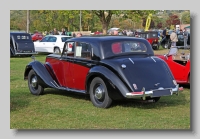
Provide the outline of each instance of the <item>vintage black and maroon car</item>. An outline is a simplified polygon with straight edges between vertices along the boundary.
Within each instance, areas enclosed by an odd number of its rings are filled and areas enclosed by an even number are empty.
[[[51,54],[46,57],[45,64],[35,60],[31,62],[26,66],[23,79],[28,80],[28,86],[31,93],[35,95],[43,94],[44,88],[55,88],[59,90],[63,90],[81,93],[90,95],[90,98],[94,106],[102,108],[106,108],[110,106],[113,100],[130,99],[138,99],[158,101],[161,96],[168,96],[179,93],[179,91],[183,89],[177,84],[167,64],[161,59],[155,56],[151,46],[146,39],[123,36],[101,36],[97,37],[82,37],[69,39],[65,42],[62,54]]]

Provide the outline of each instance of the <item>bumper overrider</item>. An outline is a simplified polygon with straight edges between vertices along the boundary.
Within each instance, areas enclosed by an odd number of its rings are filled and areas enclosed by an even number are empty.
[[[155,90],[145,91],[145,88],[141,89],[143,90],[139,92],[134,92],[126,93],[126,98],[141,98],[141,96],[143,100],[146,100],[146,97],[153,97],[151,98],[156,97],[169,96],[174,94],[178,95],[180,91],[181,92],[183,91],[183,87],[179,87],[179,85],[175,85],[177,86],[174,88],[160,88]]]

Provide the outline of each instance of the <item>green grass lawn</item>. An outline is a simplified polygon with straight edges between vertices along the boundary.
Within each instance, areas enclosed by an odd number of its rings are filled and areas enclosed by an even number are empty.
[[[156,103],[148,103],[132,101],[126,101],[114,102],[109,109],[102,109],[93,106],[88,96],[71,93],[54,89],[45,89],[45,94],[40,96],[35,96],[31,94],[28,88],[27,81],[23,81],[25,66],[33,60],[29,57],[16,57],[10,59],[10,128],[13,129],[136,129],[190,129],[190,88],[186,86],[183,92],[178,96],[171,96],[163,97]],[[46,54],[36,55],[36,60],[44,62]],[[162,54],[168,52],[165,50],[158,50],[154,52]]]

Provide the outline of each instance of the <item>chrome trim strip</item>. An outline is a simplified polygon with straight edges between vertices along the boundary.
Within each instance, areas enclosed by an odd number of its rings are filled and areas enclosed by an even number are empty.
[[[54,81],[56,80],[53,80],[56,86],[59,87],[59,85]]]
[[[60,88],[58,87],[57,87],[52,81],[51,84],[56,88]]]
[[[152,56],[151,58],[155,63],[156,61]]]
[[[134,63],[131,59],[131,58],[128,59],[131,61],[134,65]]]

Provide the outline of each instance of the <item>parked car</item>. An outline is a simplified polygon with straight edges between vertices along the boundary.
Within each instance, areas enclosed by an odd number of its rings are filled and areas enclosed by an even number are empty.
[[[158,50],[159,48],[159,42],[158,31],[146,31],[144,32],[138,32],[138,37],[143,38],[149,41],[149,42],[154,50]]]
[[[170,49],[171,45],[171,41],[170,38],[171,30],[167,36],[166,34],[166,37],[161,40],[160,43],[163,48]],[[184,41],[183,34],[179,34],[178,32],[177,36],[178,38],[178,42],[176,44],[177,47],[180,48],[185,48],[184,45]],[[190,49],[190,34],[188,34],[188,37],[187,44],[189,46],[185,47]]]
[[[31,38],[31,35],[29,33],[17,32],[10,32],[10,57],[15,56],[19,56],[23,55],[26,56],[30,56],[34,54],[38,54],[35,52],[35,48],[33,42]]]
[[[133,99],[152,100],[156,102],[163,96],[170,96],[174,94],[178,94],[183,88],[179,88],[179,86],[176,82],[167,64],[161,59],[154,56],[154,53],[148,41],[144,39],[124,36],[103,36],[99,37],[83,37],[73,38],[65,42],[62,54],[51,54],[46,57],[45,63],[42,63],[36,60],[31,62],[26,66],[23,79],[28,80],[28,85],[30,92],[34,95],[39,95],[43,94],[45,88],[55,88],[59,90],[66,90],[66,94],[69,91],[85,94],[89,94],[92,102],[94,106],[102,108],[108,108],[114,100]],[[72,49],[68,49],[69,44],[73,44]]]
[[[44,36],[40,33],[34,33],[32,36],[32,40],[33,42],[38,40],[42,40],[42,39]]]
[[[54,53],[60,53],[62,52],[65,41],[72,38],[72,36],[60,35],[49,35],[45,36],[42,40],[34,42],[35,47],[35,51],[38,52]]]
[[[176,47],[171,47],[168,53],[169,54],[161,55],[155,55],[157,56],[165,61],[168,65],[175,79],[178,84],[190,84],[190,50],[181,50]]]

